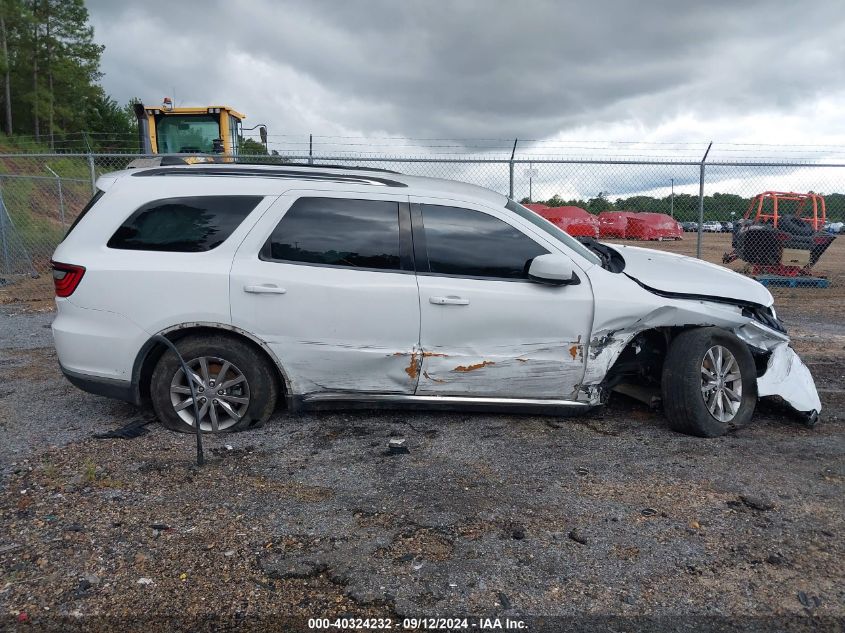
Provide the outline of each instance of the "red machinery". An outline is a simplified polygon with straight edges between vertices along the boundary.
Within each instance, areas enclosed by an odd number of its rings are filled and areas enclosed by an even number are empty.
[[[683,239],[683,231],[679,223],[668,215],[660,213],[637,213],[628,218],[626,235],[627,239],[650,240],[678,240]]]
[[[624,239],[627,235],[628,218],[635,216],[635,212],[629,211],[605,211],[598,214],[600,234],[600,238],[619,238]]]
[[[733,250],[723,256],[724,264],[739,259],[750,263],[752,275],[773,275],[785,277],[812,277],[810,270],[835,238],[823,230],[826,219],[825,199],[820,194],[768,191],[753,197],[743,219],[735,225],[732,242]]]
[[[584,237],[599,238],[599,222],[597,218],[582,208],[573,206],[549,207],[542,204],[526,204],[525,206],[554,224],[574,237]]]

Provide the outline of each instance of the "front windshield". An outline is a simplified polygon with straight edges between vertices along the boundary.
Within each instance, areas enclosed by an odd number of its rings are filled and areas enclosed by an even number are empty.
[[[556,240],[563,243],[570,249],[575,251],[580,255],[592,263],[602,265],[601,259],[564,231],[536,213],[516,202],[512,200],[508,200],[506,208],[535,225]]]
[[[156,124],[158,152],[163,154],[170,153],[211,153],[214,149],[214,140],[220,138],[220,129],[217,117],[210,115],[162,115]]]

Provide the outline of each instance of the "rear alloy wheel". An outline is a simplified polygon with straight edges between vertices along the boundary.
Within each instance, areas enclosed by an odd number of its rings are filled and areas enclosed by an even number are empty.
[[[716,437],[747,424],[754,412],[757,397],[755,364],[747,345],[731,333],[719,328],[707,327],[687,330],[678,335],[671,343],[664,364],[662,380],[663,405],[670,427],[684,433],[705,437]]]
[[[187,337],[176,343],[189,369],[187,377],[174,353],[167,351],[160,359],[153,373],[150,390],[154,408],[160,420],[170,429],[183,432],[194,432],[197,416],[191,391],[191,382],[196,396],[200,427],[204,432],[237,431],[260,426],[272,413],[279,395],[275,377],[275,370],[263,355],[246,343],[228,336],[211,336],[207,337]]]
[[[186,362],[197,399],[198,413],[202,430],[215,432],[228,429],[238,423],[246,413],[250,400],[249,385],[245,376],[235,365],[221,358],[203,356]],[[181,419],[191,426],[195,425],[196,414],[191,389],[182,367],[178,368],[172,379],[170,389],[171,403]]]

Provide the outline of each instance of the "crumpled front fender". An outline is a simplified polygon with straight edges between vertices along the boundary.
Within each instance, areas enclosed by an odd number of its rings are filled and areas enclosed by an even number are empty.
[[[732,332],[755,352],[768,354],[766,370],[757,378],[758,396],[779,396],[793,408],[815,420],[816,416],[809,414],[821,412],[820,400],[810,371],[789,345],[789,335],[757,320],[739,304],[724,299],[700,297],[658,296],[627,277],[590,269],[590,279],[596,295],[593,329],[585,352],[586,368],[577,399],[598,405],[605,399],[607,374],[624,351],[640,332],[668,327],[680,328],[716,326]]]

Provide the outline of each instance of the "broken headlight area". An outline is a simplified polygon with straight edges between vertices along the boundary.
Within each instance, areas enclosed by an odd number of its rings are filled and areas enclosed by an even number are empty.
[[[778,332],[786,334],[787,330],[783,324],[776,316],[774,309],[770,307],[756,306],[745,306],[742,310],[742,315],[748,318],[758,322]]]

